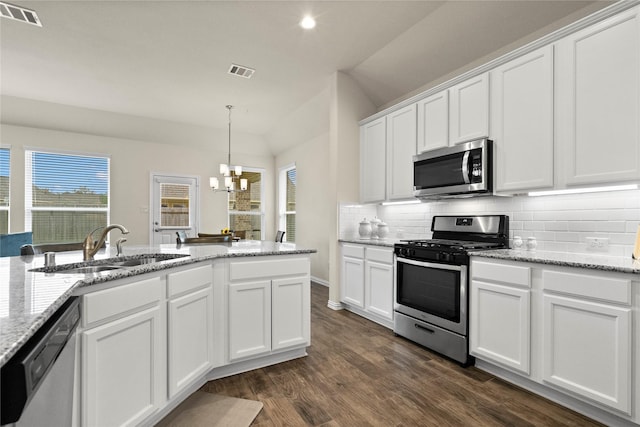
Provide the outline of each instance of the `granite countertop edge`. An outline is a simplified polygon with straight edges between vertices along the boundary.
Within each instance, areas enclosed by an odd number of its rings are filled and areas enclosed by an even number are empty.
[[[394,244],[401,242],[399,239],[370,239],[348,238],[341,238],[337,240],[341,243],[350,243],[367,245],[374,246],[378,246],[394,248]]]
[[[217,259],[251,257],[274,256],[280,256],[317,253],[317,249],[289,248],[282,248],[283,244],[273,243],[268,243],[278,248],[265,249],[252,247],[245,248],[221,245],[217,247],[230,248],[220,252],[196,255],[190,255],[161,262],[114,270],[104,274],[87,276],[76,280],[68,280],[70,276],[59,275],[61,280],[69,281],[69,287],[63,292],[45,309],[34,318],[24,320],[25,326],[13,327],[9,325],[7,331],[4,327],[0,332],[0,366],[2,366],[19,351],[22,347],[51,317],[69,298],[84,293],[93,285],[178,267]],[[142,250],[138,250],[136,254],[130,255],[127,259],[139,258],[152,253],[158,248],[149,247]],[[61,269],[59,265],[44,273],[35,273],[49,275],[54,274]],[[93,265],[108,264],[110,257],[106,259],[97,259]],[[79,266],[84,265],[84,262],[75,262]],[[69,268],[69,264],[65,264],[65,268]],[[23,259],[26,257],[15,257]],[[210,247],[215,245],[205,245]],[[34,258],[39,256],[30,256]]]
[[[495,259],[534,263],[539,264],[583,268],[603,271],[636,274],[640,274],[640,261],[633,260],[631,256],[627,257],[590,254],[569,252],[533,251],[510,249],[498,249],[500,250],[478,251],[469,252],[471,256]]]

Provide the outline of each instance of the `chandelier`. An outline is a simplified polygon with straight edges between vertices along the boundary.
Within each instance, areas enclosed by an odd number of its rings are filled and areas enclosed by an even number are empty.
[[[231,111],[233,107],[232,105],[227,105],[228,113],[228,160],[227,164],[221,163],[219,168],[219,172],[223,177],[224,187],[220,189],[220,182],[218,177],[210,177],[210,186],[213,191],[235,192],[248,190],[248,180],[239,178],[242,174],[242,166],[231,166]],[[239,180],[239,189],[236,188],[236,185]]]

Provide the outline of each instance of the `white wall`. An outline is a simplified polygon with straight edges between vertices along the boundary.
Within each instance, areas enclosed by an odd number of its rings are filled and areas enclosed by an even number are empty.
[[[609,239],[609,249],[597,253],[615,256],[631,256],[637,230],[640,225],[640,190],[538,197],[519,196],[515,197],[484,197],[462,200],[437,201],[411,205],[394,205],[388,206],[343,204],[340,208],[340,233],[343,238],[357,237],[357,224],[364,217],[371,219],[373,212],[390,226],[389,238],[429,238],[432,216],[437,215],[505,214],[510,216],[510,239],[517,234],[525,239],[530,236],[536,237],[539,250],[556,251],[568,251],[580,253],[595,253],[586,244],[586,237],[603,237]]]
[[[295,163],[297,184],[296,193],[296,244],[308,248],[316,249],[317,253],[311,255],[311,276],[322,281],[328,281],[328,255],[329,237],[327,231],[329,227],[329,218],[335,210],[329,203],[329,188],[326,184],[329,158],[328,151],[328,132],[293,147],[280,155],[276,159],[276,181],[279,168]],[[275,222],[279,221],[276,215]]]
[[[24,231],[24,151],[26,147],[111,155],[111,222],[124,224],[130,231],[127,244],[149,244],[149,206],[150,189],[149,178],[151,172],[182,174],[201,177],[200,197],[201,207],[200,230],[207,232],[219,230],[227,225],[226,193],[212,193],[208,187],[208,176],[218,173],[218,164],[227,160],[227,131],[211,131],[216,142],[208,144],[206,132],[201,129],[192,129],[188,126],[141,119],[144,124],[156,126],[147,136],[144,131],[144,126],[129,129],[118,128],[118,124],[137,123],[134,117],[122,120],[122,116],[64,106],[27,101],[32,110],[22,112],[18,115],[3,103],[3,122],[0,128],[2,144],[11,146],[11,195],[10,232]],[[265,239],[274,236],[274,190],[271,184],[274,180],[274,158],[269,154],[259,154],[262,140],[252,135],[233,134],[232,161],[245,166],[265,169],[263,198],[266,212]],[[129,139],[120,136],[132,129],[141,137],[152,137],[160,129],[167,130],[161,142]],[[256,146],[255,154],[237,153],[234,149],[237,140],[240,147],[246,144]],[[97,133],[108,133],[111,128],[116,137],[86,133],[91,130],[92,123],[96,124]],[[4,119],[28,122],[30,126],[18,126],[5,123]],[[59,124],[50,124],[51,113],[60,118]],[[185,142],[180,141],[168,142],[184,134]],[[65,130],[47,129],[48,124]],[[71,119],[75,114],[77,122],[75,126]],[[74,126],[81,130],[73,131]]]
[[[341,202],[359,199],[360,167],[360,134],[358,121],[374,113],[376,107],[351,77],[341,72],[336,72],[331,87],[332,91],[330,113],[330,158],[329,183],[331,190],[332,198],[330,202],[333,210],[330,219],[329,271],[330,288],[329,293],[329,302],[331,306],[339,307],[340,289],[340,272],[341,260],[338,242],[338,207]]]

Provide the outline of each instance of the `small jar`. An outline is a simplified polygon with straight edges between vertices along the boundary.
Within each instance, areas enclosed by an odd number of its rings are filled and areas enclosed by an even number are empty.
[[[528,250],[532,251],[536,249],[537,245],[537,242],[535,237],[528,237],[527,242],[527,250]]]
[[[358,232],[359,232],[360,238],[367,239],[371,238],[371,223],[365,219],[364,218],[362,222],[359,223],[359,227]]]
[[[522,236],[514,236],[513,241],[513,245],[514,249],[521,249],[523,245],[523,241],[521,237]]]
[[[377,236],[382,239],[383,239],[387,236],[389,232],[389,228],[387,224],[383,222],[379,222],[377,226]]]

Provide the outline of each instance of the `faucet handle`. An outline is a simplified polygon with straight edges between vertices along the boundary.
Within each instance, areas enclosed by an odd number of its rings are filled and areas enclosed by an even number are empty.
[[[125,238],[119,238],[116,243],[117,254],[115,255],[118,256],[118,257],[122,255],[122,244],[128,240]]]

